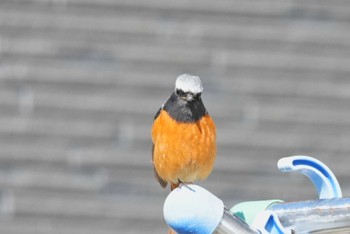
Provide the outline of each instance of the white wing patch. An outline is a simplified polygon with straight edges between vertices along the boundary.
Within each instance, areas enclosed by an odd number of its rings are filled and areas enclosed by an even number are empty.
[[[183,74],[179,76],[176,78],[175,89],[179,89],[185,92],[191,92],[195,94],[200,93],[204,90],[203,89],[201,81],[199,77],[188,74]]]

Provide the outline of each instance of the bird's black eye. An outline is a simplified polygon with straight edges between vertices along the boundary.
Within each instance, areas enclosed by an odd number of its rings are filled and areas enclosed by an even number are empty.
[[[179,89],[176,89],[175,93],[176,91],[176,95],[180,96],[178,97],[182,97],[186,96],[186,93],[183,91]]]

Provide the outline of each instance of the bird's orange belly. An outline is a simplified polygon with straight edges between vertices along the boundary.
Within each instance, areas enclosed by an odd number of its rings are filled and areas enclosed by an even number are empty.
[[[168,113],[162,110],[158,118],[155,120],[152,131],[152,137],[154,145],[154,151],[153,160],[154,166],[159,176],[163,179],[174,184],[178,183],[178,180],[185,182],[192,182],[199,179],[205,179],[212,171],[216,155],[216,131],[214,122],[209,115],[206,115],[196,122],[192,123],[183,123],[177,122],[168,115]]]

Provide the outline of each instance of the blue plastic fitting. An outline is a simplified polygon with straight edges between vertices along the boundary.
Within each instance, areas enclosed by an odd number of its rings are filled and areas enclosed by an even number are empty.
[[[312,157],[299,155],[300,156],[294,156],[282,158],[278,161],[278,168],[283,172],[288,172],[293,171],[301,173],[307,176],[312,182],[316,188],[320,199],[342,198],[342,194],[340,186],[337,179],[331,170],[324,164],[320,161]]]

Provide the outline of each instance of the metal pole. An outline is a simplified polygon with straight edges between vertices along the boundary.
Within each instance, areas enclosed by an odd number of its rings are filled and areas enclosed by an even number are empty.
[[[214,234],[243,234],[241,233],[250,234],[258,234],[260,233],[256,230],[252,229],[248,224],[243,221],[238,217],[225,208],[223,216],[220,222],[217,227],[213,233]]]
[[[250,225],[243,221],[237,216],[225,208],[222,201],[208,191],[196,185],[187,185],[176,189],[169,194],[164,205],[164,217],[169,226],[178,233],[185,234],[191,233],[194,234],[208,234],[212,233],[219,234],[250,234],[267,233],[264,226],[254,223]],[[266,214],[271,213],[276,217],[278,226],[293,233],[350,233],[350,198],[334,198],[332,199],[324,199],[308,201],[285,203],[274,203],[266,209]],[[261,210],[255,218],[259,221],[259,214],[265,214]]]
[[[327,199],[287,203],[277,203],[268,208],[268,210],[273,212],[278,218],[283,227],[291,229],[296,233],[338,233],[350,233],[350,198],[335,198],[333,199]]]

